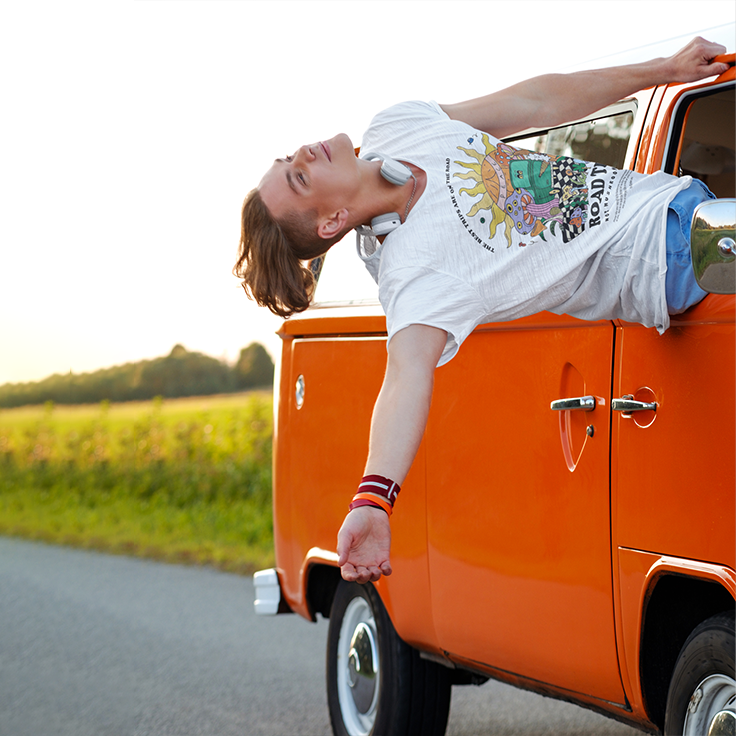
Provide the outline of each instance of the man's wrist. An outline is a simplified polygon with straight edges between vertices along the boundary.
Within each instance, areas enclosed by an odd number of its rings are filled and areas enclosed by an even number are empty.
[[[389,478],[376,474],[368,474],[363,476],[358,486],[358,493],[370,493],[384,498],[393,506],[401,489],[398,483]]]
[[[388,502],[381,498],[376,496],[368,497],[370,494],[356,494],[349,506],[349,511],[352,511],[358,508],[365,507],[372,507],[384,511],[390,519],[392,513],[392,507]]]
[[[381,509],[390,517],[392,513],[394,503],[400,490],[400,486],[391,479],[375,474],[369,474],[364,476],[359,484],[358,489],[349,507],[349,511],[365,506],[370,506]]]

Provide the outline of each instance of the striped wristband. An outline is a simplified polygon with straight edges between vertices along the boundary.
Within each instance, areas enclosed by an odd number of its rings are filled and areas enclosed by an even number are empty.
[[[349,511],[362,506],[370,506],[384,510],[390,518],[394,503],[400,490],[400,486],[391,480],[382,476],[376,475],[368,475],[363,477],[356,493],[349,507]]]
[[[390,479],[379,475],[365,475],[362,479],[358,487],[358,493],[371,493],[382,496],[393,506],[400,491],[400,486]]]
[[[392,506],[385,500],[367,493],[359,493],[354,496],[353,500],[349,506],[349,511],[350,511],[363,506],[370,506],[381,509],[386,512],[389,517],[392,515]]]

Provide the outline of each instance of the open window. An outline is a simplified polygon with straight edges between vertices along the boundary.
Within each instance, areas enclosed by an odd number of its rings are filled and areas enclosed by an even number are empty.
[[[736,96],[733,82],[727,82],[710,88],[693,90],[680,98],[674,111],[667,147],[664,154],[663,169],[678,176],[689,175],[702,181],[722,201],[702,203],[695,211],[691,236],[692,260],[697,281],[704,290],[718,294],[733,294],[736,289],[736,242],[734,235],[736,184]]]
[[[681,98],[674,114],[672,129],[664,161],[664,170],[677,175],[690,175],[704,182],[718,198],[733,198],[736,194],[736,124],[735,115],[736,97],[733,81],[705,91],[697,90]]]
[[[587,119],[574,122],[544,131],[523,134],[505,140],[510,145],[539,153],[543,152],[555,156],[566,156],[585,161],[594,162],[620,169],[625,166],[636,110],[636,102],[632,100],[623,102],[605,109]]]

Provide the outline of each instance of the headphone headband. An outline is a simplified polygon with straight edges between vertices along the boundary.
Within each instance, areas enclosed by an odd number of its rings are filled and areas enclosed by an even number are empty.
[[[381,174],[384,179],[397,186],[403,186],[411,178],[412,174],[411,170],[402,163],[391,158],[387,157],[375,152],[370,152],[363,155],[363,159],[368,161],[381,160]]]

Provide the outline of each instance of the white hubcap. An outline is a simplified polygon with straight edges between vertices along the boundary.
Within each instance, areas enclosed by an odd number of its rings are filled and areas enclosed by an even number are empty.
[[[345,612],[340,631],[337,650],[337,688],[343,722],[350,736],[366,736],[371,730],[375,721],[380,684],[380,667],[375,620],[370,607],[363,598],[357,597],[350,602]]]
[[[728,676],[719,674],[707,677],[699,683],[691,696],[685,718],[683,730],[683,736],[731,736],[736,734],[736,681]]]

